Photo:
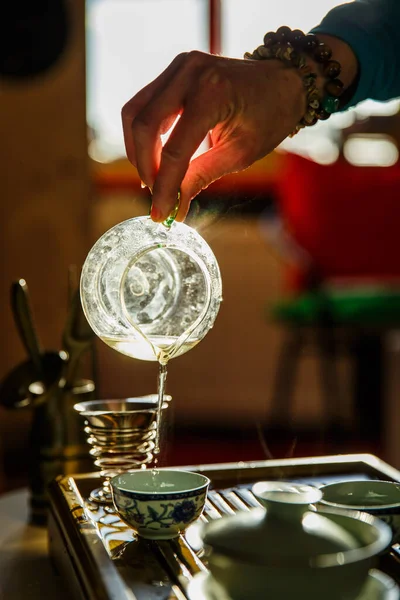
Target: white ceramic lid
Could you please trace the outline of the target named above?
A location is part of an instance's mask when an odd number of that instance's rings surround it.
[[[240,560],[278,566],[289,559],[300,562],[307,561],[312,557],[340,552],[358,548],[359,540],[339,524],[325,516],[316,512],[311,505],[321,500],[322,492],[317,488],[307,485],[274,481],[272,482],[259,482],[253,486],[252,492],[263,507],[229,517],[224,517],[205,526],[203,537],[203,542],[217,552]]]

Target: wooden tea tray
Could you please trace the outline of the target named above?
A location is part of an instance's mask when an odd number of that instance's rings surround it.
[[[148,541],[135,538],[133,531],[122,522],[112,507],[99,506],[88,500],[91,490],[101,484],[97,473],[60,477],[50,485],[49,551],[55,567],[63,577],[71,598],[89,600],[188,600],[188,584],[198,572],[207,570],[207,563],[198,533],[201,523],[254,506],[255,499],[250,490],[252,484],[260,480],[281,479],[319,485],[330,482],[354,479],[379,479],[400,481],[400,472],[371,454],[345,455],[179,467],[199,471],[212,479],[206,507],[200,521],[189,529],[186,535],[171,541]],[[376,566],[400,582],[400,547],[396,545]]]

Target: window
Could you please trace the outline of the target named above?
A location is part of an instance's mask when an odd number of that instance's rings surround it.
[[[214,31],[220,29],[222,54],[241,58],[246,50],[252,50],[260,43],[267,30],[273,30],[284,24],[307,31],[317,24],[329,10],[344,1],[332,0],[307,0],[307,7],[298,0],[156,0],[87,0],[87,76],[88,86],[87,117],[94,141],[91,146],[91,155],[98,160],[106,162],[125,155],[120,118],[120,110],[124,103],[163,70],[179,52],[195,49],[209,51],[210,35],[210,14],[218,16],[219,11],[211,12],[211,6],[220,7],[221,20],[213,24]],[[358,115],[363,118],[375,114],[394,114],[399,108],[398,100],[383,104],[368,101],[345,113],[335,115],[325,122],[303,131],[292,140],[285,141],[281,148],[305,154],[322,163],[334,162],[338,155],[337,138],[339,130],[351,124]]]
[[[319,23],[327,12],[336,5],[342,4],[346,1],[330,0],[308,0],[304,2],[296,0],[222,0],[222,46],[224,54],[235,57],[242,57],[245,51],[251,51],[261,43],[266,32],[275,30],[282,25],[286,25],[294,29],[300,29],[306,32]]]
[[[189,49],[208,50],[208,0],[87,0],[87,120],[95,141],[92,147],[92,153],[99,161],[108,161],[125,155],[122,136],[120,113],[124,103],[165,68],[178,53]]]

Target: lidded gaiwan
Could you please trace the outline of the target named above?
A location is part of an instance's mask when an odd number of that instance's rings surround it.
[[[258,600],[262,598],[285,600],[299,599],[310,600],[355,600],[362,588],[374,559],[391,541],[390,529],[385,524],[363,513],[342,511],[316,511],[312,505],[321,499],[322,492],[313,486],[280,482],[259,482],[253,486],[252,490],[262,507],[214,521],[204,527],[203,539],[208,555],[208,565],[211,575],[210,579],[233,600]]]

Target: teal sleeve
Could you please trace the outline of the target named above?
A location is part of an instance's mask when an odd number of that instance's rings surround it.
[[[349,3],[338,6],[329,12],[318,26],[310,31],[315,34],[322,33],[332,35],[345,41],[353,50],[359,62],[359,75],[357,87],[351,99],[344,109],[348,108],[366,99],[382,101],[400,97],[400,0],[355,0]]]

